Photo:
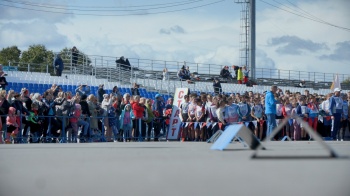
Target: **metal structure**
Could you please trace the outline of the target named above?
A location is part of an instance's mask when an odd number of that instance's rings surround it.
[[[256,78],[255,61],[255,0],[235,0],[235,3],[241,4],[242,8],[240,14],[241,18],[240,19],[240,25],[241,29],[240,38],[240,58],[240,66],[242,66],[246,65],[249,70],[250,68],[250,77],[254,79]]]

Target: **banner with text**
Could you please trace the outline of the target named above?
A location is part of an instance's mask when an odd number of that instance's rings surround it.
[[[173,140],[177,140],[179,137],[179,133],[181,124],[182,124],[181,120],[179,116],[180,114],[180,109],[179,111],[180,106],[184,100],[184,95],[188,95],[188,88],[176,88],[175,94],[174,95],[174,99],[172,113],[171,115],[169,127],[167,135],[167,139]]]

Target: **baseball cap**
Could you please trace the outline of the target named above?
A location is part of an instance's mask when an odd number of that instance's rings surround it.
[[[335,88],[334,91],[334,92],[338,92],[343,91],[339,88]]]

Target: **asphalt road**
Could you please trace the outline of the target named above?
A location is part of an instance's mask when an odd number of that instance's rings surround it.
[[[251,159],[253,151],[236,142],[229,145],[226,151],[214,151],[209,149],[212,144],[195,142],[157,142],[105,143],[61,144],[32,144],[0,145],[0,196],[26,196],[30,195],[41,196],[62,196],[91,195],[95,196],[114,195],[145,195],[149,196],[162,195],[176,196],[181,195],[253,195],[328,196],[350,196],[350,142],[326,142],[340,155],[337,159],[327,158],[327,152],[315,142],[270,142],[265,144],[267,150],[258,152],[260,159]]]

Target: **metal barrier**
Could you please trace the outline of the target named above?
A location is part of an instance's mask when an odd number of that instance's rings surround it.
[[[78,129],[75,134],[71,123],[69,119],[74,117],[68,116],[36,116],[40,119],[39,130],[31,130],[32,125],[28,120],[23,121],[22,118],[27,116],[19,115],[20,120],[18,134],[13,134],[7,131],[6,121],[3,125],[3,129],[1,130],[2,142],[6,143],[6,139],[10,139],[8,143],[74,143],[97,142],[101,142],[112,141],[116,142],[129,141],[139,141],[152,140],[157,141],[161,138],[165,138],[165,132],[166,128],[165,123],[162,119],[159,125],[155,125],[153,120],[151,123],[145,123],[140,128],[138,133],[134,133],[127,138],[124,136],[117,122],[117,129],[105,125],[106,121],[105,120],[110,118],[106,116],[88,117],[85,118],[81,121],[87,123],[78,123]],[[92,130],[90,126],[93,118],[97,119],[101,126],[96,130]],[[57,123],[61,126],[56,130],[60,132],[53,133],[53,129]],[[159,129],[157,135],[155,128]],[[83,127],[88,125],[88,128]],[[150,130],[148,126],[152,127]],[[109,130],[105,130],[106,127]]]
[[[104,78],[113,81],[113,80],[122,82],[129,83],[131,78],[138,76],[142,77],[146,75],[136,74],[141,71],[148,73],[152,73],[156,78],[160,77],[164,68],[167,68],[171,76],[175,76],[183,65],[190,67],[190,71],[193,73],[195,72],[207,78],[218,77],[222,68],[225,65],[186,62],[172,61],[131,58],[128,59],[131,65],[130,70],[122,70],[120,64],[116,63],[117,58],[109,56],[87,55],[81,53],[76,63],[73,64],[72,56],[70,51],[66,51],[63,55],[61,55],[65,65],[64,72],[72,74],[77,74],[92,75],[98,78]],[[332,82],[336,74],[337,73],[305,72],[306,71],[290,70],[271,69],[263,68],[256,68],[256,79],[260,78],[269,79],[278,79],[283,80],[287,83],[291,83],[296,81],[305,80],[316,83],[321,82]],[[46,63],[41,64],[23,63],[9,62],[9,66],[16,66],[18,71],[39,72],[54,73],[53,65]],[[350,74],[338,74],[340,82],[350,79]],[[231,72],[234,72],[233,68],[230,66]],[[172,80],[177,78],[173,77]]]

